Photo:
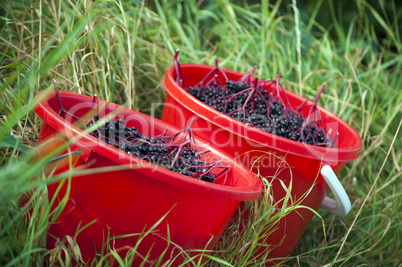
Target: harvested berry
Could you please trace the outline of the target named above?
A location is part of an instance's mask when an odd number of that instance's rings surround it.
[[[327,130],[324,128],[317,105],[318,100],[325,86],[322,86],[313,104],[306,106],[306,102],[296,108],[292,107],[289,103],[285,91],[279,81],[281,73],[273,80],[266,80],[260,81],[252,76],[256,68],[236,81],[230,80],[224,71],[220,68],[217,59],[214,67],[196,86],[186,87],[184,83],[184,79],[178,59],[178,49],[174,58],[174,62],[176,82],[186,90],[190,94],[202,102],[223,113],[233,118],[246,124],[281,137],[308,144],[325,147],[336,147],[335,143],[337,136],[331,137]],[[302,114],[303,109],[311,107],[308,115],[305,119]],[[284,96],[282,100],[280,92]],[[221,83],[223,79],[226,83]]]
[[[193,119],[187,128],[170,136],[166,135],[167,130],[162,134],[154,137],[144,136],[140,133],[136,127],[128,127],[124,118],[116,120],[108,120],[89,134],[96,138],[129,154],[178,173],[204,181],[214,183],[216,177],[224,174],[225,178],[223,183],[225,184],[229,167],[221,164],[222,160],[211,162],[206,162],[200,155],[210,152],[210,150],[199,151],[197,147],[191,127],[194,122]],[[87,122],[64,109],[56,83],[55,86],[56,96],[59,106],[59,115],[65,119],[67,115],[83,125],[81,129],[86,130],[93,127],[101,118],[96,112],[91,119]],[[92,103],[92,110],[95,110],[96,102],[96,95],[94,95]]]
[[[222,160],[206,163],[200,155],[209,152],[207,149],[201,152],[197,149],[191,127],[193,120],[189,127],[171,136],[166,135],[166,131],[160,135],[152,137],[143,136],[135,127],[129,128],[125,123],[125,119],[121,119],[112,121],[108,120],[105,124],[99,127],[94,131],[89,134],[127,153],[152,163],[187,176],[193,177],[208,182],[214,183],[214,179],[224,173],[227,174],[228,166],[221,166]],[[96,113],[91,121],[84,126],[84,130],[98,122],[100,116]]]
[[[200,156],[211,151],[209,150],[199,151],[197,147],[191,127],[194,122],[194,118],[187,128],[170,136],[166,135],[166,129],[163,134],[153,137],[143,136],[136,127],[128,127],[124,118],[116,120],[108,120],[89,134],[94,137],[125,152],[154,164],[184,175],[192,177],[207,182],[214,183],[215,179],[224,174],[225,178],[223,184],[225,184],[228,172],[229,166],[224,166],[221,164],[223,160],[212,162],[207,162]],[[58,89],[55,82],[55,88],[56,96],[59,106],[59,115],[66,120],[66,114],[82,125],[82,130],[87,130],[95,125],[101,119],[98,113],[95,113],[91,119],[87,122],[71,113],[66,110],[63,106]],[[92,111],[95,111],[97,97],[94,95],[92,105]]]

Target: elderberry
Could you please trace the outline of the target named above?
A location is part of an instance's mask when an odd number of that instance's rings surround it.
[[[201,180],[213,183],[215,178],[223,173],[227,174],[228,167],[215,163],[208,163],[203,160],[198,150],[192,147],[191,140],[192,133],[191,128],[192,122],[188,128],[171,136],[161,135],[155,137],[143,136],[136,127],[128,127],[124,119],[112,121],[109,120],[102,126],[89,134],[131,155],[135,156],[152,163],[187,176],[193,177]],[[99,114],[95,114],[93,118],[83,129],[89,128],[99,121]],[[190,136],[188,141],[179,138],[181,132],[187,131]]]
[[[317,103],[319,97],[325,87],[322,86],[315,101],[310,107],[310,111],[306,119],[302,115],[302,110],[306,107],[304,104],[296,108],[290,105],[286,93],[279,82],[280,74],[273,80],[258,81],[258,79],[253,77],[255,68],[237,81],[229,79],[225,72],[220,68],[217,60],[215,68],[210,71],[196,86],[186,87],[184,83],[185,79],[182,75],[180,64],[178,60],[178,51],[175,52],[174,62],[176,77],[176,82],[195,98],[232,118],[240,121],[248,125],[276,135],[296,141],[326,147],[335,147],[336,135],[333,139],[323,126],[318,112]],[[313,120],[310,115],[315,115]],[[225,80],[224,84],[221,80]]]

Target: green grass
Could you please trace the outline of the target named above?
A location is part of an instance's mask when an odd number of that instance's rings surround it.
[[[16,145],[16,140],[33,150],[40,128],[40,121],[33,111],[33,97],[39,91],[53,88],[52,79],[56,80],[61,90],[90,95],[97,94],[100,98],[159,117],[161,113],[160,106],[155,109],[153,103],[162,103],[165,95],[161,80],[167,69],[172,65],[174,50],[180,49],[180,62],[195,62],[213,65],[216,57],[224,68],[245,72],[258,65],[256,76],[263,78],[273,78],[281,71],[283,86],[312,100],[322,83],[327,84],[319,103],[337,114],[358,131],[364,142],[360,158],[345,165],[340,178],[352,201],[352,210],[348,216],[340,218],[319,209],[324,225],[319,217],[314,218],[288,263],[293,266],[358,266],[399,266],[401,259],[401,181],[402,148],[400,131],[402,107],[402,59],[401,29],[402,11],[394,1],[379,9],[376,3],[357,1],[346,15],[335,1],[320,1],[306,9],[299,9],[293,2],[239,1],[235,4],[225,1],[156,1],[147,5],[140,1],[82,1],[7,1],[1,6],[0,28],[0,265],[21,266],[41,265],[50,254],[57,261],[69,263],[60,257],[66,248],[61,246],[52,252],[45,249],[46,226],[58,216],[48,213],[51,202],[46,193],[46,176],[40,171],[57,152],[42,160],[34,162],[30,152],[18,152],[22,145]],[[227,235],[223,237],[208,265],[215,266],[230,264],[238,266],[251,263],[249,256],[254,238],[251,231],[237,236],[231,247],[225,243]],[[21,208],[20,197],[34,188],[38,189],[30,199],[32,205]],[[257,214],[269,214],[270,204],[259,208]],[[29,209],[32,213],[30,223],[25,222],[25,214]],[[72,257],[79,257],[78,249],[67,252]],[[325,26],[319,23],[322,16],[331,22]],[[351,17],[349,23],[345,23],[344,17]],[[237,230],[231,227],[226,233]]]

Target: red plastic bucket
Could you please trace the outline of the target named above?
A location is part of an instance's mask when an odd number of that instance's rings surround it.
[[[248,167],[252,167],[257,159],[258,163],[252,171],[258,172],[265,177],[274,176],[283,159],[290,165],[292,171],[284,170],[272,181],[272,193],[275,201],[279,203],[286,193],[281,182],[282,181],[287,187],[292,179],[291,195],[294,200],[298,200],[312,187],[311,191],[301,204],[316,210],[325,198],[328,186],[320,173],[323,165],[329,165],[333,170],[335,174],[339,174],[345,163],[356,159],[359,155],[362,143],[358,134],[351,126],[335,115],[322,107],[318,107],[324,127],[338,133],[337,148],[330,148],[313,146],[280,137],[247,125],[221,113],[198,100],[176,83],[174,73],[174,66],[168,70],[163,82],[167,94],[162,116],[162,120],[180,127],[184,126],[185,122],[195,117],[198,118],[194,126],[194,134],[233,156],[238,158]],[[268,239],[266,243],[278,246],[269,254],[273,258],[289,256],[314,215],[307,209],[300,209],[292,212],[280,221],[278,228]],[[200,64],[181,64],[182,76],[187,87],[193,86],[202,80],[214,67]],[[306,99],[285,89],[286,94],[291,105],[296,107],[303,103]],[[223,69],[230,80],[237,80],[245,75],[234,71]],[[305,109],[304,117],[310,110]],[[224,83],[224,77],[220,77]],[[306,103],[311,104],[311,100]]]
[[[210,148],[211,152],[203,154],[206,161],[222,159],[224,165],[231,166],[225,182],[223,178],[216,178],[216,185],[173,172],[132,156],[89,135],[85,135],[77,141],[77,136],[83,132],[73,124],[70,115],[64,119],[58,115],[59,106],[54,91],[40,93],[36,96],[37,104],[35,111],[44,121],[40,133],[38,144],[47,142],[43,156],[53,151],[69,140],[73,142],[72,150],[81,150],[81,155],[76,157],[77,165],[84,169],[92,169],[108,166],[127,166],[127,168],[117,171],[91,174],[73,177],[69,197],[69,203],[54,225],[49,228],[48,249],[54,248],[55,237],[61,239],[66,235],[74,237],[78,227],[96,221],[77,235],[77,243],[86,262],[102,250],[102,245],[109,233],[110,237],[125,235],[147,231],[166,214],[166,218],[160,223],[153,233],[144,238],[137,249],[137,253],[145,257],[150,250],[147,260],[152,261],[161,255],[167,247],[168,227],[171,241],[184,249],[213,249],[240,202],[244,200],[254,200],[261,194],[262,184],[256,176],[241,164],[237,164],[233,159],[226,154],[196,139],[197,147],[200,151]],[[166,129],[168,135],[178,132],[178,128],[144,114],[101,100],[96,101],[102,109],[99,114],[101,118],[110,112],[118,111],[117,119],[124,118],[128,127],[136,127],[145,136],[161,135]],[[72,93],[60,92],[62,102],[66,110],[80,118],[92,108],[92,98]],[[135,235],[115,240],[109,244],[123,255],[128,252],[128,248],[134,247],[139,236]],[[164,260],[172,259],[180,254],[180,250],[171,244],[165,252]],[[52,184],[48,186],[49,196],[53,196],[58,184]],[[60,164],[58,173],[69,167]],[[64,191],[58,194],[63,197]],[[135,264],[143,261],[139,259]]]

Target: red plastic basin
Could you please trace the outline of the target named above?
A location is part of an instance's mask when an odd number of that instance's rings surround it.
[[[66,235],[74,237],[78,226],[83,226],[95,220],[95,222],[78,235],[77,241],[85,262],[101,251],[102,245],[108,234],[112,237],[146,231],[166,214],[168,214],[155,230],[156,232],[145,237],[138,248],[138,254],[145,257],[150,249],[149,261],[155,260],[168,246],[166,239],[169,230],[170,240],[184,249],[213,249],[240,202],[244,200],[254,200],[261,194],[262,184],[256,176],[241,164],[238,164],[227,154],[196,139],[198,150],[211,149],[210,153],[203,154],[206,161],[224,160],[222,164],[231,166],[226,181],[221,177],[216,179],[216,184],[205,182],[167,170],[130,155],[91,136],[85,135],[77,141],[77,136],[83,132],[72,123],[72,118],[68,115],[65,120],[57,114],[59,108],[54,91],[40,93],[36,96],[37,104],[35,111],[43,121],[38,144],[46,143],[42,156],[50,153],[69,140],[73,142],[72,150],[82,150],[81,156],[76,156],[77,165],[84,169],[94,169],[107,166],[127,166],[121,170],[77,176],[71,180],[71,191],[69,195],[69,203],[57,221],[49,228],[48,249],[55,247],[55,237],[61,239]],[[97,102],[102,109],[99,113],[101,118],[110,112],[117,111],[117,119],[124,118],[128,127],[135,126],[145,137],[161,134],[166,130],[168,135],[178,132],[178,128],[166,123],[138,112],[99,99]],[[63,105],[72,114],[81,117],[91,109],[92,98],[72,93],[60,92]],[[123,256],[135,245],[139,235],[118,239],[109,244]],[[181,252],[171,244],[167,249],[164,260],[176,257]],[[59,161],[58,173],[68,169],[66,161]],[[58,183],[48,186],[50,197],[54,196]],[[61,199],[65,192],[65,188],[59,195]],[[134,263],[139,265],[140,259]]]
[[[327,190],[327,186],[319,171],[323,165],[330,165],[336,174],[339,174],[346,162],[356,159],[359,155],[362,144],[361,138],[353,128],[337,116],[322,107],[318,107],[324,127],[328,130],[332,128],[332,135],[338,131],[337,148],[319,147],[305,144],[277,136],[247,125],[221,113],[198,100],[176,83],[174,73],[174,67],[170,67],[162,83],[167,93],[162,120],[180,127],[193,118],[197,118],[194,128],[194,134],[208,142],[212,145],[223,149],[232,156],[237,157],[248,167],[266,177],[274,176],[279,166],[283,166],[282,158],[288,163],[291,169],[285,169],[272,180],[272,193],[275,201],[280,204],[286,193],[279,179],[287,186],[292,182],[291,194],[294,201],[298,200],[312,187],[311,191],[301,204],[316,210],[325,197]],[[289,256],[314,215],[308,209],[300,209],[292,212],[281,220],[276,231],[268,238],[267,243],[277,247],[269,254],[273,258]],[[187,87],[193,86],[202,80],[213,67],[199,64],[181,64],[184,82]],[[297,107],[307,99],[285,89],[288,98],[291,105]],[[230,79],[237,80],[245,75],[231,70],[223,69]],[[309,109],[305,109],[303,115],[307,116]],[[313,104],[309,100],[306,104]],[[253,166],[258,158],[257,164]]]

